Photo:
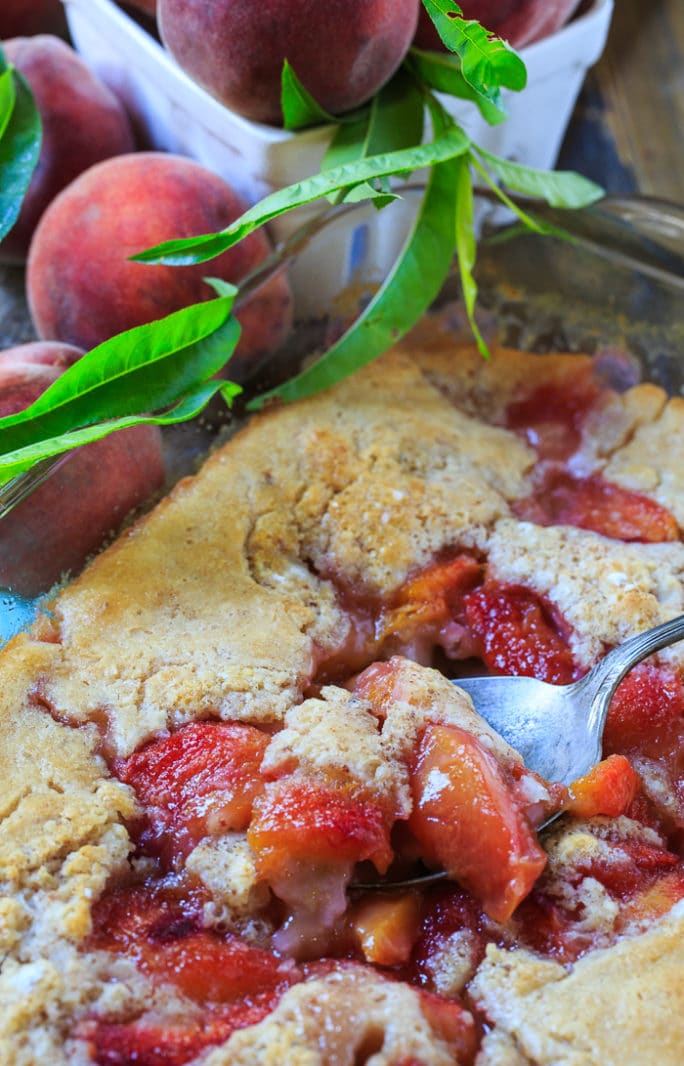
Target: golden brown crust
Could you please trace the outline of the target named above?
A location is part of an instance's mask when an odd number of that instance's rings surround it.
[[[90,909],[112,872],[124,866],[131,844],[119,818],[130,817],[136,808],[132,791],[112,780],[102,761],[94,754],[95,736],[85,731],[77,731],[59,724],[30,703],[31,684],[39,671],[46,669],[56,650],[53,645],[38,645],[21,635],[2,653],[3,683],[0,689],[0,779],[3,783],[0,835],[0,901],[5,919],[0,930],[3,952],[15,952],[22,961],[42,956],[55,940],[81,941],[90,931]]]
[[[489,423],[504,424],[507,407],[533,388],[543,385],[555,386],[561,391],[576,380],[579,371],[589,371],[592,359],[585,355],[561,353],[549,356],[514,350],[495,344],[491,348],[491,358],[484,361],[476,345],[470,339],[453,342],[448,313],[424,319],[399,345],[400,350],[410,353],[429,380],[458,408],[468,414]]]
[[[532,453],[510,433],[468,419],[450,405],[405,357],[390,355],[330,393],[255,422],[205,464],[201,477],[180,484],[146,521],[137,525],[92,564],[87,573],[58,596],[53,606],[59,632],[59,651],[45,676],[44,693],[59,715],[77,723],[108,714],[112,749],[125,755],[156,732],[209,713],[246,721],[280,720],[288,706],[297,701],[313,671],[316,654],[344,642],[350,624],[337,607],[331,584],[319,575],[334,569],[341,579],[389,592],[446,545],[480,543],[486,527],[509,510],[505,500],[523,494]]]
[[[570,645],[576,660],[590,666],[610,647],[637,633],[684,612],[684,546],[680,542],[656,544],[625,544],[589,531],[563,526],[543,527],[507,519],[496,524],[487,542],[487,556],[492,577],[501,582],[526,586],[543,597],[558,610],[572,629]],[[661,654],[662,660],[681,662],[681,645]]]
[[[131,843],[120,818],[132,816],[136,805],[132,791],[112,779],[99,756],[95,755],[96,735],[93,731],[71,729],[52,720],[44,710],[32,705],[31,694],[36,680],[55,658],[58,648],[19,635],[2,651],[2,684],[0,688],[0,779],[3,783],[0,838],[0,1060],[8,1066],[35,1066],[44,1062],[60,1066],[76,1062],[66,1044],[78,1014],[98,1002],[104,1010],[117,1010],[124,1001],[149,1002],[151,991],[130,963],[83,954],[77,948],[91,930],[91,908],[113,874],[126,869]],[[118,986],[110,983],[118,974]]]
[[[351,1066],[371,1055],[372,1066],[393,1066],[402,1061],[416,1061],[427,1066],[459,1066],[453,1050],[435,1032],[422,1011],[418,994],[406,985],[389,981],[367,970],[353,966],[296,986],[287,992],[276,1009],[263,1022],[237,1033],[206,1059],[205,1066],[252,1066],[257,1063],[267,1066]]]
[[[656,1061],[661,1066],[679,1066],[684,1044],[684,914],[680,903],[658,926],[639,937],[623,940],[607,950],[597,951],[576,963],[569,971],[554,963],[542,962],[522,952],[508,952],[489,946],[486,959],[470,987],[471,995],[494,1023],[509,1035],[534,1066],[639,1066]]]
[[[488,555],[493,578],[529,586],[558,608],[573,628],[572,650],[588,666],[611,644],[684,610],[684,548],[679,544],[625,546],[576,529],[532,527],[511,517],[509,504],[529,492],[533,453],[518,437],[499,426],[509,402],[534,379],[562,386],[589,360],[575,356],[542,357],[498,351],[490,364],[466,346],[455,355],[443,336],[411,358],[419,332],[405,345],[322,397],[259,418],[90,566],[51,606],[56,624],[41,624],[0,653],[0,773],[3,785],[0,836],[0,949],[6,957],[0,978],[0,1061],[20,1065],[77,1063],[85,1053],[71,1039],[74,1021],[95,1008],[112,1017],[173,1002],[173,992],[151,986],[127,960],[79,949],[90,929],[92,904],[126,863],[131,846],[123,821],[135,812],[134,794],[111,777],[97,751],[102,730],[110,752],[126,756],[142,743],[191,719],[212,716],[285,726],[269,745],[266,767],[344,772],[405,814],[411,808],[405,768],[406,752],[427,718],[464,725],[501,755],[500,741],[473,717],[472,707],[440,674],[409,664],[405,667],[412,698],[396,700],[380,729],[366,704],[331,686],[316,699],[303,700],[317,660],[346,642],[350,627],[330,578],[387,596],[444,548],[473,548]],[[514,952],[491,951],[471,987],[498,1028],[484,1043],[481,1064],[607,1064],[609,1032],[595,1004],[625,1020],[619,1065],[675,1062],[672,1032],[682,1043],[680,916],[670,922],[577,963],[573,971]],[[382,1036],[377,1066],[411,1055],[436,1066],[454,1059],[421,1013],[416,992],[368,974],[353,980],[335,974],[292,988],[273,1015],[208,1055],[206,1066],[251,1062],[311,1065],[345,1061],[321,1051],[321,1034],[333,1023]],[[682,411],[648,386],[611,401],[587,425],[581,453],[584,465],[632,488],[641,439],[650,481],[643,489],[671,509],[681,490],[677,464],[664,453],[668,427],[677,433]],[[264,903],[245,836],[235,834],[194,848],[186,865],[213,893],[216,924],[243,926]],[[571,822],[549,841],[551,874],[559,878],[582,848],[600,848],[600,834]],[[471,974],[471,946],[457,939],[432,968],[435,987],[454,996]],[[581,901],[591,921],[610,923],[609,902],[589,887]],[[653,991],[640,1001],[639,982],[627,965],[646,967]],[[655,1054],[625,1058],[626,1043],[645,1052],[648,1027]]]
[[[250,498],[252,486],[239,458],[234,462],[231,452],[218,452],[205,467],[201,477],[181,484],[144,523],[139,524],[96,560],[84,575],[58,596],[53,609],[60,630],[59,656],[45,676],[44,691],[57,713],[79,723],[106,712],[110,723],[110,745],[120,754],[128,754],[144,740],[169,727],[212,713],[245,720],[276,720],[293,701],[312,668],[312,643],[305,630],[317,623],[313,608],[298,600],[262,587],[251,575],[245,547],[254,519]]]

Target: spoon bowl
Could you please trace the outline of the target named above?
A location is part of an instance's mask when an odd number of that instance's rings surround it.
[[[684,638],[684,614],[634,637],[612,650],[581,679],[569,685],[557,686],[530,677],[510,676],[491,676],[456,679],[453,683],[469,695],[477,712],[522,756],[526,766],[548,781],[568,784],[587,773],[601,758],[603,732],[610,703],[617,687],[632,668],[650,655]],[[444,871],[409,879],[353,885],[355,889],[395,889],[428,884],[446,878]],[[540,829],[560,816],[560,812],[547,820]]]
[[[632,668],[650,655],[684,638],[684,614],[634,637],[612,650],[581,679],[569,685],[557,686],[529,677],[491,676],[459,679],[453,682],[470,696],[477,711],[522,757],[527,767],[549,781],[569,784],[589,771],[601,758],[602,737],[609,706],[618,685]]]

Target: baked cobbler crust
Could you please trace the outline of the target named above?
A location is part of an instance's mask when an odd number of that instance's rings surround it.
[[[681,903],[655,928],[635,938],[625,939],[606,950],[598,950],[577,962],[571,971],[551,962],[542,962],[522,952],[504,952],[492,945],[470,988],[473,995],[499,1029],[508,1035],[522,1062],[541,1066],[578,1066],[595,1062],[611,1066],[640,1066],[651,1061],[673,1066],[681,1062],[684,1031],[681,1020],[681,1006],[684,999],[684,915]],[[484,1053],[482,1063],[507,1062]]]
[[[524,474],[533,461],[531,451],[512,434],[464,416],[433,388],[406,356],[393,354],[354,380],[321,397],[254,422],[204,466],[201,477],[181,483],[145,522],[133,528],[60,595],[52,608],[59,633],[59,653],[43,681],[45,696],[58,715],[79,723],[112,708],[110,744],[119,755],[127,754],[160,730],[212,712],[240,721],[279,721],[301,694],[313,670],[315,656],[339,641],[349,623],[336,604],[333,586],[323,575],[332,571],[373,591],[388,593],[447,544],[478,545],[493,522],[508,511],[506,499],[525,493]]]
[[[0,1059],[9,1066],[134,1061],[93,1057],[92,1026],[141,1018],[164,1031],[170,1016],[202,1020],[202,1010],[189,991],[146,960],[94,936],[94,908],[121,884],[143,884],[156,858],[138,847],[136,830],[145,808],[127,781],[126,759],[195,722],[244,723],[266,732],[262,807],[286,788],[325,783],[388,820],[408,820],[416,803],[413,752],[427,727],[464,730],[512,775],[523,773],[518,758],[476,715],[468,698],[428,666],[395,659],[394,695],[387,705],[374,701],[372,680],[360,693],[319,678],[319,667],[353,644],[363,623],[376,634],[369,662],[415,647],[377,643],[384,611],[406,604],[406,584],[438,560],[464,552],[483,587],[523,588],[563,619],[574,669],[588,669],[609,647],[684,610],[684,548],[680,542],[627,544],[586,528],[536,524],[515,517],[515,505],[534,491],[537,458],[531,439],[507,424],[507,413],[530,384],[563,390],[593,369],[589,357],[498,352],[489,363],[433,325],[422,327],[398,349],[321,397],[260,416],[60,592],[32,633],[16,637],[0,654],[0,777],[3,782],[0,833]],[[488,1031],[477,1053],[478,1066],[600,1066],[680,1063],[684,1037],[683,918],[676,890],[655,908],[639,909],[600,872],[645,862],[675,869],[666,835],[681,816],[667,777],[657,781],[657,758],[650,754],[652,779],[644,791],[664,825],[621,819],[565,819],[543,842],[549,858],[537,892],[574,922],[560,962],[525,941],[525,916],[448,929],[417,974],[357,961],[295,971],[287,960],[278,964],[278,998],[259,1020],[205,1046],[190,1061],[207,1066],[250,1063],[326,1066],[366,1061],[373,1066],[474,1061],[473,1009]],[[684,522],[679,456],[684,406],[648,385],[621,395],[604,391],[575,432],[574,476],[597,475],[649,498]],[[259,950],[267,949],[279,923],[255,848],[255,826],[224,824],[174,859],[173,873],[202,893],[202,920],[214,936],[239,936]],[[462,994],[463,1042],[426,1001],[421,986],[449,1002]],[[677,647],[660,655],[658,664],[678,673],[684,653]]]

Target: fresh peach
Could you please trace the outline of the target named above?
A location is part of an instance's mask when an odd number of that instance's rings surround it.
[[[81,357],[84,351],[72,345],[55,342],[30,342],[0,352],[0,418],[14,414],[27,407],[70,366]]]
[[[458,0],[465,18],[475,19],[517,48],[530,44],[557,31],[571,16],[579,4],[579,0]],[[430,50],[445,50],[431,19],[425,9],[421,9],[419,21],[414,43],[419,48]]]
[[[250,0],[158,0],[158,16],[161,38],[180,66],[205,89],[235,111],[252,120],[274,124],[281,124],[280,85],[284,59],[288,60],[307,89],[322,106],[335,114],[351,110],[368,100],[394,73],[410,46],[417,23],[419,0],[265,0],[259,5]]]
[[[125,517],[161,486],[164,476],[159,429],[143,426],[125,430],[68,454],[61,467],[0,521],[0,585],[25,596],[33,596],[45,591],[64,574],[79,568],[89,554],[98,548],[107,534],[117,528]],[[31,404],[69,366],[83,354],[77,347],[54,342],[33,342],[0,352],[0,418],[15,413]]]
[[[27,294],[34,322],[40,337],[68,342],[87,349],[124,330],[157,319],[183,307],[216,295],[203,279],[210,275],[236,283],[269,254],[271,245],[263,231],[254,234],[209,263],[183,267],[160,266],[130,262],[129,256],[161,241],[223,229],[245,210],[245,204],[224,180],[192,160],[160,153],[140,153],[112,158],[91,168],[60,194],[43,215],[31,245],[27,274]],[[291,323],[291,297],[286,279],[279,274],[258,290],[238,315],[244,328],[236,360],[228,368],[233,377],[240,365],[253,364],[282,341]]]
[[[0,7],[0,40],[21,35],[29,35],[45,33],[63,33],[66,28],[63,5],[60,0],[2,0]]]
[[[115,95],[95,77],[73,49],[56,37],[41,35],[8,40],[4,44],[6,58],[24,75],[33,93],[43,123],[43,137],[39,161],[28,190],[17,222],[0,246],[0,259],[12,261],[25,259],[33,232],[43,211],[55,196],[79,174],[101,160],[113,155],[131,152],[134,147],[133,135],[126,113]]]

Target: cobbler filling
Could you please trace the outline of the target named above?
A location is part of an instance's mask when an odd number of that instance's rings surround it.
[[[628,542],[660,543],[679,539],[677,523],[671,514],[655,502],[636,493],[606,482],[600,477],[575,477],[561,470],[549,470],[541,477],[532,495],[514,504],[512,510],[517,517],[541,525],[569,525],[593,531],[607,537]]]
[[[235,1031],[262,1020],[275,1006],[285,990],[304,976],[293,962],[249,944],[235,935],[207,930],[202,916],[203,894],[200,888],[168,878],[149,879],[138,885],[113,889],[93,909],[93,928],[88,947],[131,956],[143,973],[169,984],[181,994],[186,1004],[175,1017],[134,1019],[126,1022],[90,1021],[81,1024],[77,1035],[89,1042],[95,1063],[104,1064],[138,1063],[142,1066],[179,1066],[195,1057],[202,1049],[225,1041]]]
[[[141,849],[147,854],[158,856],[169,867],[175,858],[185,857],[205,836],[246,829],[250,821],[253,802],[265,786],[258,772],[268,743],[267,735],[254,727],[238,723],[193,722],[175,734],[134,754],[128,759],[115,761],[112,768],[120,780],[133,787],[144,811],[141,824],[132,828]]]
[[[583,427],[589,412],[601,402],[602,397],[601,390],[591,370],[586,368],[577,372],[571,382],[564,382],[562,389],[556,383],[544,383],[508,404],[505,421],[508,428],[523,436],[535,450],[541,460],[568,461],[581,445]]]
[[[584,371],[572,385],[565,384],[562,390],[557,385],[543,384],[524,399],[508,405],[506,425],[525,438],[537,453],[538,460],[534,476],[534,489],[530,496],[513,504],[512,511],[517,517],[541,525],[571,525],[622,541],[654,543],[678,540],[679,535],[676,520],[667,510],[648,498],[606,481],[600,476],[579,476],[569,468],[569,461],[581,446],[583,425],[591,411],[601,405],[601,392],[588,371]]]
[[[682,827],[671,805],[658,803],[658,789],[645,787],[649,774],[683,805],[684,688],[677,672],[646,664],[634,670],[615,694],[606,726],[603,763],[567,789],[543,782],[519,764],[495,753],[468,730],[427,717],[404,761],[413,806],[408,816],[349,775],[284,765],[275,771],[261,769],[271,734],[237,722],[196,721],[112,764],[113,773],[136,792],[142,815],[129,829],[137,847],[136,876],[112,889],[95,905],[89,947],[126,955],[148,976],[166,982],[179,993],[170,1015],[82,1021],[77,1032],[99,1066],[181,1066],[235,1031],[265,1018],[288,988],[330,967],[365,966],[420,989],[426,1016],[467,1064],[476,1054],[471,1019],[460,996],[491,942],[568,962],[665,913],[684,895],[684,869],[678,856]],[[404,660],[441,666],[451,678],[466,670],[528,675],[562,685],[583,674],[571,652],[571,630],[555,608],[526,587],[497,583],[484,559],[458,549],[441,554],[385,601],[337,581],[339,602],[354,622],[346,645],[320,659],[308,695],[333,681],[367,702],[381,732],[392,701],[402,698]],[[663,507],[596,477],[577,477],[567,464],[580,445],[586,415],[602,398],[589,372],[563,391],[546,384],[508,407],[507,426],[524,436],[539,456],[532,494],[514,506],[516,516],[541,525],[569,524],[624,541],[663,542],[678,538],[675,521]],[[229,928],[215,918],[216,900],[184,862],[199,845],[232,835],[248,844],[260,893],[249,916]],[[544,853],[535,828],[557,809],[582,819],[599,817],[600,830],[586,829],[595,849],[580,851],[567,867]],[[438,887],[377,893],[349,890],[353,882],[424,872],[426,866],[446,869],[451,881]],[[598,900],[607,918],[592,925],[590,902]]]

